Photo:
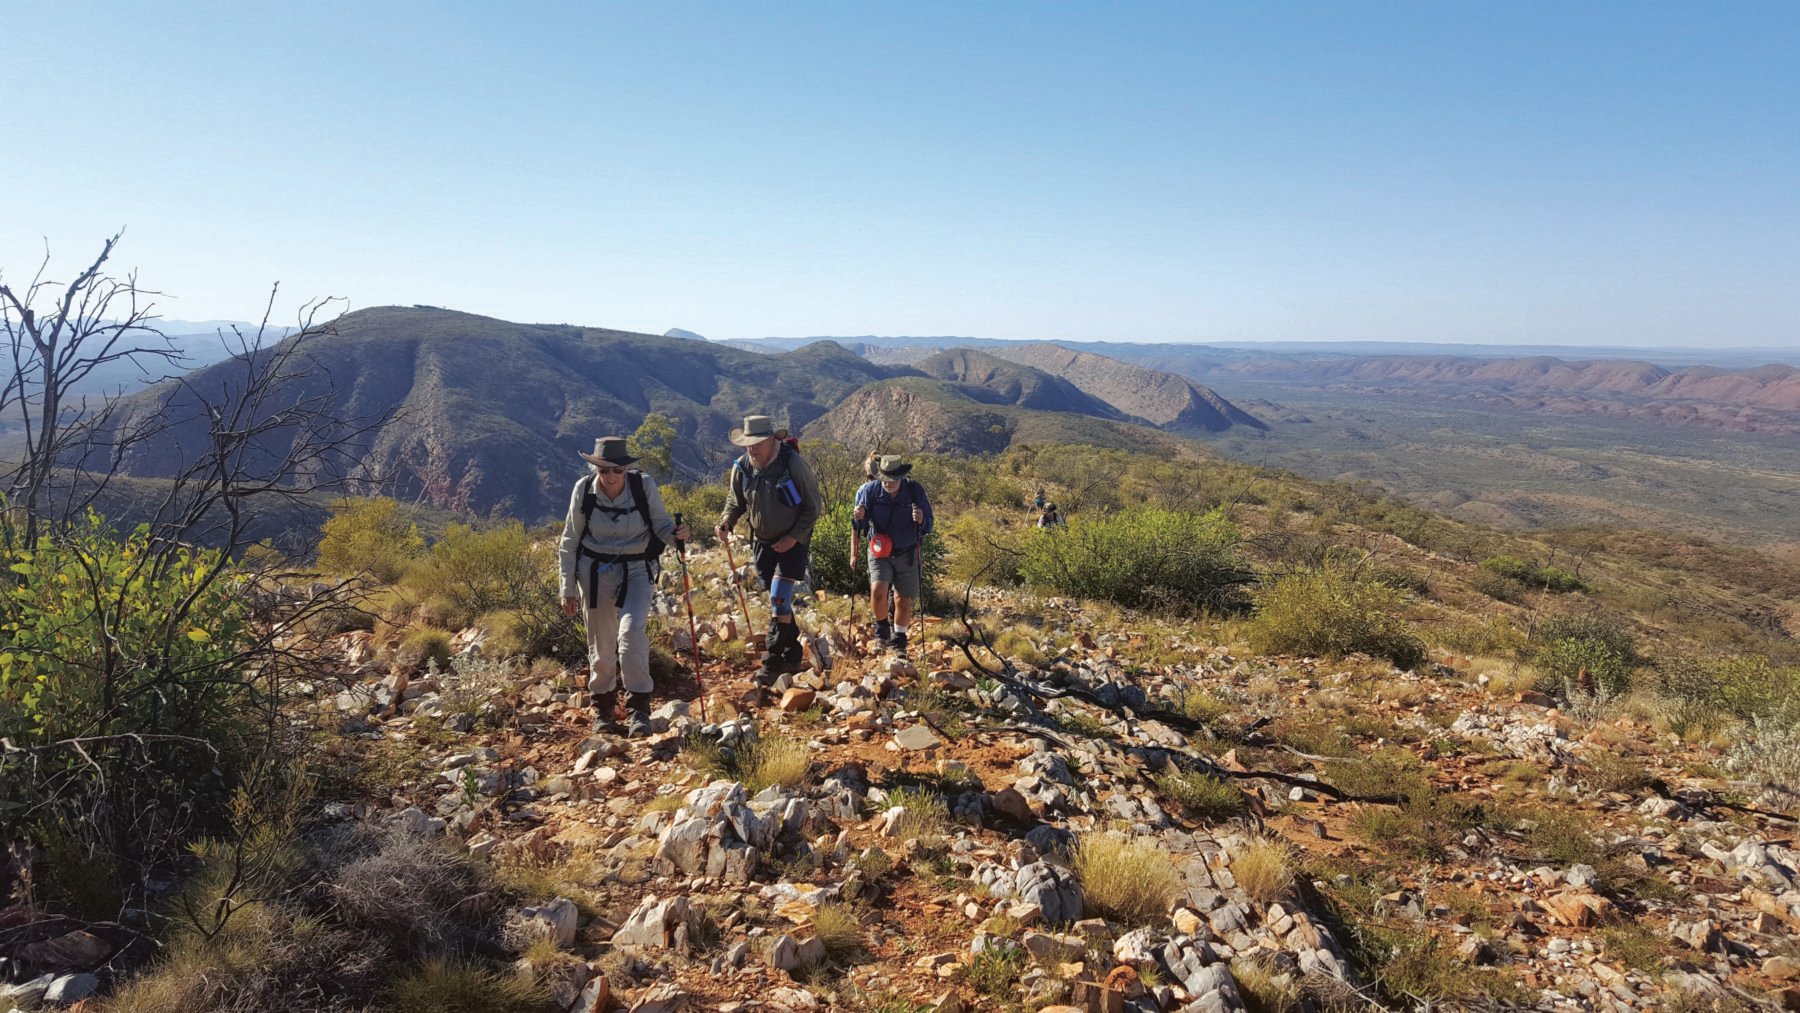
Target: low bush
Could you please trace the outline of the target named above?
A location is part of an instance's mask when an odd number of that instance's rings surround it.
[[[1479,571],[1471,577],[1471,587],[1478,592],[1497,601],[1513,604],[1519,603],[1528,590],[1524,584],[1510,577],[1485,571]]]
[[[1541,672],[1540,689],[1569,698],[1572,692],[1580,691],[1606,699],[1621,695],[1630,688],[1632,671],[1640,662],[1633,637],[1618,620],[1598,613],[1577,613],[1552,617],[1538,626],[1532,633],[1533,660]]]
[[[439,671],[447,670],[452,656],[452,634],[446,630],[430,627],[417,627],[407,632],[402,639],[397,660],[404,665],[421,669],[433,666]]]
[[[1081,837],[1073,856],[1073,866],[1081,883],[1085,908],[1108,918],[1131,924],[1146,924],[1163,916],[1169,904],[1180,893],[1182,881],[1167,852],[1153,843],[1108,833],[1096,833]]]
[[[1329,569],[1285,576],[1257,597],[1256,610],[1246,629],[1252,646],[1263,653],[1315,654],[1334,658],[1356,652],[1386,658],[1400,668],[1414,669],[1425,661],[1425,647],[1399,615],[1399,593],[1386,585],[1358,581],[1339,570]]]
[[[1731,748],[1727,762],[1732,770],[1778,790],[1791,797],[1800,797],[1800,725],[1759,717],[1752,720],[1748,735]]]
[[[860,921],[852,909],[842,903],[828,902],[821,905],[813,916],[812,921],[815,934],[823,944],[827,961],[840,964],[850,961],[863,950],[863,942]]]
[[[394,583],[424,554],[425,542],[415,523],[405,515],[397,501],[384,497],[345,497],[332,502],[332,514],[324,523],[318,550],[318,565],[328,573],[367,576],[381,583]]]
[[[691,768],[709,777],[740,782],[752,795],[774,785],[796,790],[805,784],[810,764],[810,749],[804,741],[773,734],[766,734],[752,742],[728,751],[708,736],[690,735],[681,752],[682,760]]]
[[[520,522],[514,521],[482,531],[464,524],[452,523],[408,574],[408,584],[423,592],[442,597],[466,619],[497,609],[516,607],[538,587],[555,576],[557,564],[555,549],[544,539],[534,551],[533,539]]]
[[[1027,538],[1021,573],[1028,585],[1047,592],[1109,602],[1126,607],[1189,612],[1198,610],[1233,611],[1243,604],[1242,588],[1251,578],[1238,559],[1239,532],[1221,509],[1195,514],[1152,508],[1135,508],[1111,515],[1074,517],[1058,529],[1035,531]]]
[[[1018,586],[1022,581],[1023,539],[1035,534],[1035,529],[1022,528],[1010,529],[997,526],[990,517],[975,512],[957,515],[942,527],[949,549],[946,576],[958,589],[972,581],[1000,587]]]
[[[228,560],[214,552],[152,540],[146,527],[120,535],[95,513],[40,535],[32,545],[0,510],[0,742],[0,837],[37,844],[49,860],[37,869],[39,888],[90,918],[116,919],[142,864],[168,862],[190,836],[221,829],[228,817],[227,803],[241,765],[256,749],[255,727],[275,665],[259,675],[250,664],[262,642]]]
[[[1524,586],[1562,593],[1584,590],[1588,587],[1583,581],[1558,567],[1524,560],[1511,555],[1500,555],[1485,559],[1479,565],[1481,570],[1515,581]]]
[[[924,789],[902,787],[890,793],[885,804],[887,808],[899,807],[904,810],[895,829],[898,839],[942,837],[950,825],[950,813],[948,805],[941,795]]]

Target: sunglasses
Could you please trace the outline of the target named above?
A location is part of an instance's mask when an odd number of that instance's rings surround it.
[[[604,475],[610,475],[623,474],[627,469],[623,467],[607,466],[596,466],[597,473]]]

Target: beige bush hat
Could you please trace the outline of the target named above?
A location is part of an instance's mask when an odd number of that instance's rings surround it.
[[[772,438],[776,435],[772,417],[762,415],[750,415],[745,417],[743,427],[731,430],[729,438],[732,443],[739,446],[748,447]]]

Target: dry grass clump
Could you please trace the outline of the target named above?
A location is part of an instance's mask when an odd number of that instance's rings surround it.
[[[544,998],[535,980],[529,975],[495,972],[461,961],[440,958],[427,961],[401,974],[388,991],[395,1013],[527,1013],[538,1008]]]
[[[783,736],[770,735],[760,739],[744,751],[747,755],[744,759],[747,770],[746,789],[753,793],[777,785],[790,790],[798,789],[806,783],[810,760],[809,748],[805,742]]]
[[[1074,868],[1081,882],[1086,904],[1108,918],[1134,924],[1146,923],[1164,914],[1169,904],[1181,891],[1181,878],[1167,852],[1153,843],[1132,840],[1116,834],[1091,834],[1080,839],[1073,857]]]
[[[709,778],[738,781],[752,794],[777,785],[790,790],[800,789],[806,782],[810,767],[810,750],[805,742],[777,734],[767,734],[732,751],[723,750],[718,743],[700,735],[691,735],[683,745],[680,758],[685,765]]]
[[[943,836],[951,823],[948,805],[942,796],[921,788],[902,787],[890,792],[886,804],[888,808],[899,807],[905,810],[895,828],[897,837],[903,840],[909,838],[933,838]]]
[[[1251,899],[1266,904],[1277,899],[1292,885],[1294,875],[1288,849],[1284,844],[1271,838],[1260,837],[1253,840],[1232,859],[1230,868],[1238,884]]]
[[[1164,798],[1178,803],[1203,820],[1225,819],[1240,814],[1244,807],[1244,795],[1228,781],[1201,773],[1170,770],[1153,779],[1158,793]]]
[[[375,850],[342,866],[333,877],[328,887],[338,914],[349,926],[404,940],[424,952],[450,948],[477,928],[467,916],[452,911],[465,899],[481,891],[477,870],[464,858],[440,842],[394,830],[382,835]]]
[[[1301,990],[1290,975],[1277,973],[1272,960],[1239,957],[1231,961],[1230,968],[1232,976],[1249,1010],[1255,1013],[1297,1013],[1301,1008]]]
[[[864,948],[859,919],[854,911],[846,905],[838,903],[824,903],[818,909],[812,919],[814,932],[824,945],[826,960],[833,963],[844,963],[854,958]]]

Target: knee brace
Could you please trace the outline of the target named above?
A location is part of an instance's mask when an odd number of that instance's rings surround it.
[[[796,585],[794,581],[780,576],[774,576],[770,582],[769,597],[773,614],[780,616],[793,614],[792,602]]]

